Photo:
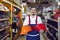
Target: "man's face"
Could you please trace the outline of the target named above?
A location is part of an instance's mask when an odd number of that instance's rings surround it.
[[[36,8],[31,8],[31,14],[34,15],[35,15],[36,11]]]

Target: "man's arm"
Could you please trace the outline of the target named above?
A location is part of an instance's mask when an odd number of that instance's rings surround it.
[[[38,21],[37,19],[38,23],[38,24],[42,24],[42,21],[40,17],[38,15]]]
[[[27,16],[24,21],[23,24],[23,26],[28,25],[29,20],[28,17],[29,16]]]
[[[38,15],[38,24],[43,24],[42,21],[42,20]],[[40,33],[43,33],[44,31],[45,30],[40,30]]]

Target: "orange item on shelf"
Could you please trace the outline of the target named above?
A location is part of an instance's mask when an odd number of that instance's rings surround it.
[[[22,35],[26,34],[32,30],[30,26],[23,26],[21,31],[20,35]]]

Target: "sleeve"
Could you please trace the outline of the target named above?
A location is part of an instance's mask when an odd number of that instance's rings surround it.
[[[26,17],[23,23],[23,26],[30,24],[28,22],[28,17]]]
[[[43,24],[41,19],[42,18],[38,17],[38,22],[39,26],[38,24],[38,30],[42,31],[42,32],[44,31],[42,30],[47,31],[46,26],[45,28],[45,24]]]
[[[38,15],[38,24],[42,24],[42,21],[40,17]]]

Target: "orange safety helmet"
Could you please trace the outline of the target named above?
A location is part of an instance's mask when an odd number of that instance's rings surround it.
[[[20,34],[20,35],[24,34],[22,35],[26,34],[32,30],[30,26],[23,26]]]

